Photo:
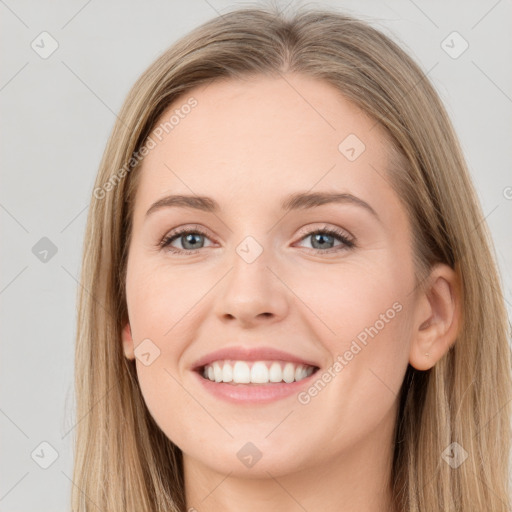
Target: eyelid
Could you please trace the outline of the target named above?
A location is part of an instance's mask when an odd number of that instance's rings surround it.
[[[301,238],[305,236],[313,234],[317,232],[330,231],[334,231],[338,234],[343,236],[355,242],[356,238],[352,233],[345,229],[335,225],[331,225],[327,223],[321,223],[316,227],[310,227],[310,225],[300,229],[299,231]]]

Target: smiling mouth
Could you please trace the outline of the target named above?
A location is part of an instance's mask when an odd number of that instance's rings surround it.
[[[220,360],[197,368],[196,371],[205,379],[217,383],[226,383],[234,385],[240,384],[251,385],[273,384],[298,382],[314,374],[319,368],[315,366],[284,361],[268,360],[253,361],[233,360]]]

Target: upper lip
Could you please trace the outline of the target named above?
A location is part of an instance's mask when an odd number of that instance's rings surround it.
[[[292,354],[287,352],[268,347],[248,348],[240,346],[236,347],[226,347],[210,353],[196,360],[192,365],[192,370],[197,370],[215,361],[224,360],[258,361],[263,360],[282,360],[300,364],[318,367],[318,364],[313,361]]]

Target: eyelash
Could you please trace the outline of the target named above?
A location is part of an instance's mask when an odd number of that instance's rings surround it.
[[[326,234],[338,239],[343,243],[343,246],[334,247],[326,250],[311,248],[309,249],[316,254],[323,254],[337,252],[355,247],[355,241],[349,238],[341,231],[335,228],[329,228],[325,228],[313,230],[304,234],[300,240],[318,234]],[[208,238],[208,234],[198,228],[193,229],[189,228],[182,228],[164,237],[158,244],[160,248],[176,254],[185,254],[190,255],[195,254],[203,248],[192,250],[184,250],[171,247],[170,244],[175,240],[186,234],[197,234]]]

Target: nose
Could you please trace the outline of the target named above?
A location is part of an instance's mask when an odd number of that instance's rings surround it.
[[[215,314],[224,323],[237,323],[244,328],[248,328],[261,324],[268,324],[282,320],[288,313],[290,302],[290,292],[283,282],[279,277],[279,271],[276,265],[271,263],[269,258],[264,250],[255,261],[249,263],[237,254],[234,255],[232,269],[225,278],[218,292],[218,297],[215,302]]]

